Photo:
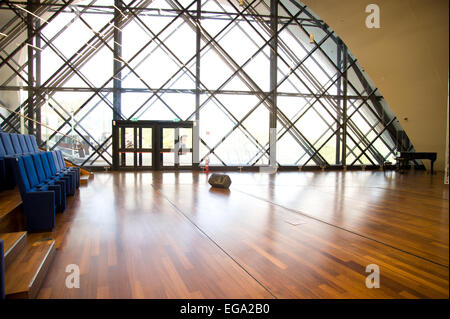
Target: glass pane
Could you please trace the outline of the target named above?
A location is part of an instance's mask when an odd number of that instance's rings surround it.
[[[192,129],[190,128],[180,128],[179,131],[180,145],[180,149],[182,150],[187,149],[191,149],[192,147]]]
[[[163,166],[174,166],[175,161],[175,157],[173,152],[167,153],[163,153]]]
[[[128,166],[134,166],[134,153],[125,153],[125,165]]]
[[[192,164],[192,153],[190,152],[186,152],[179,155],[179,162],[180,166],[191,166]]]
[[[142,128],[142,148],[152,148],[152,128]]]
[[[142,166],[152,166],[152,153],[142,153]]]
[[[163,146],[161,146],[165,149],[174,149],[175,130],[174,128],[163,128]]]
[[[125,131],[125,148],[134,148],[134,128],[126,128]]]

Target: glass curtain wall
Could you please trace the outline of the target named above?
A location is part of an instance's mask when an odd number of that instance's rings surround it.
[[[0,121],[3,131],[18,132],[22,129],[37,136],[41,146],[48,149],[60,149],[77,164],[85,166],[112,166],[112,120],[169,120],[198,121],[199,135],[198,145],[200,166],[208,159],[211,166],[257,166],[269,164],[269,130],[272,111],[276,124],[276,158],[278,165],[291,167],[347,165],[381,165],[387,161],[393,162],[397,151],[412,150],[412,145],[380,93],[341,39],[317,16],[298,0],[178,0],[102,0],[62,1],[46,0],[37,5],[19,6],[8,1],[1,5],[0,44]],[[20,119],[20,112],[46,126]]]

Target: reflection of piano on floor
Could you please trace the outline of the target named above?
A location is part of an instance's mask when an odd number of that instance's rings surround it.
[[[435,152],[401,152],[399,157],[396,158],[398,165],[398,169],[401,171],[406,168],[407,168],[408,162],[414,160],[418,160],[427,159],[431,161],[431,173],[432,175],[434,171],[433,169],[434,163],[437,157],[437,153]]]

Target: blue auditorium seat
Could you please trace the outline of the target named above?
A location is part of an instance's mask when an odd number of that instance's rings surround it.
[[[3,240],[0,239],[0,299],[5,299],[5,274],[4,255],[4,244]]]
[[[18,155],[14,149],[11,139],[10,135],[11,134],[2,132],[1,134],[0,132],[0,139],[2,140],[4,151],[5,171],[5,181],[4,188],[9,189],[13,189],[16,185],[14,176],[12,162],[8,159],[13,159],[15,158],[13,157]]]
[[[1,138],[0,139],[0,190],[6,188],[6,174],[5,157],[6,153]]]
[[[41,159],[41,161],[44,171],[46,179],[50,180],[61,181],[65,186],[65,193],[66,195],[70,193],[70,187],[69,182],[68,182],[64,179],[62,175],[61,176],[53,175],[51,170],[50,167],[47,156],[46,156],[45,152],[39,152],[41,153],[36,153],[33,155],[38,155]]]
[[[62,152],[63,151],[57,150],[53,152],[54,154],[54,159],[56,154],[56,159],[59,163],[61,170],[68,172],[75,172],[76,187],[79,188],[80,184],[80,169],[77,167],[68,167],[66,166]]]
[[[1,134],[0,132],[0,138],[2,139],[3,145],[5,149],[6,155],[9,156],[20,155],[18,152],[17,154],[13,146],[10,135],[11,134],[2,132]]]
[[[25,153],[24,152],[21,146],[19,141],[18,134],[12,133],[8,134],[10,135],[11,141],[14,148],[15,152],[17,155],[21,155]]]
[[[19,134],[21,135],[18,135],[19,142],[23,152],[23,154],[29,154],[34,153],[34,151],[33,149],[29,149],[27,144],[25,140],[25,135]]]
[[[53,158],[55,165],[57,173],[61,174],[65,174],[69,176],[72,176],[72,179],[74,183],[74,187],[77,188],[79,187],[79,183],[77,183],[77,175],[76,171],[70,170],[69,171],[66,167],[65,169],[65,165],[66,164],[62,165],[59,157],[57,153],[57,151],[52,151],[51,154]]]
[[[32,147],[33,151],[35,152],[39,152],[38,143],[37,145],[36,137],[33,135],[28,135],[28,137],[30,140]]]
[[[59,167],[59,164],[57,167],[56,164],[53,158],[52,152],[45,152],[51,172],[52,176],[57,176],[67,181],[68,185],[69,185],[67,194],[71,195],[75,194],[76,184],[75,178],[74,178],[73,174],[62,172]]]
[[[49,189],[47,185],[44,185],[40,187],[32,187],[30,183],[24,163],[24,159],[19,155],[13,162],[14,173],[15,175],[21,196],[26,219],[26,229],[31,232],[34,231],[49,231],[53,229],[55,225],[55,192]]]
[[[45,181],[41,182],[39,176],[38,170],[31,155],[26,155],[22,157],[23,159],[30,187],[35,188],[41,188],[45,187],[49,190],[55,191],[55,209],[60,212],[64,211],[65,207],[65,185],[61,185],[50,180],[46,182]]]
[[[32,140],[31,135],[24,135],[25,141],[30,152],[38,152],[34,149]]]
[[[53,176],[47,177],[47,176],[44,169],[44,164],[43,166],[41,155],[38,153],[36,153],[31,155],[33,159],[33,161],[35,165],[37,175],[40,183],[51,184],[59,185],[61,190],[61,202],[59,206],[58,205],[57,210],[61,212],[65,210],[66,204],[66,194],[67,196],[66,187],[66,183],[64,180],[55,178]]]

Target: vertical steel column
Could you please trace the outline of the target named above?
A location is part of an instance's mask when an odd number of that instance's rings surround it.
[[[277,107],[277,75],[278,67],[277,69],[278,43],[278,0],[270,0],[270,18],[271,16],[270,24],[272,40],[270,42],[270,90],[271,94],[269,100],[271,106],[269,122],[269,165],[272,167],[276,167],[277,162],[276,151],[276,147]]]
[[[44,92],[42,92],[40,87],[41,85],[41,50],[36,50],[35,59],[35,67],[36,71],[35,75],[36,89],[36,107],[35,114],[36,126],[36,130],[35,134],[37,139],[38,146],[42,144],[41,127],[41,117],[42,111],[41,111],[43,103],[42,98]],[[41,48],[41,42],[40,31],[38,31],[35,40],[35,45],[37,48]],[[39,20],[36,23],[36,29],[39,30],[41,24]]]
[[[347,47],[343,44],[342,40],[338,40],[342,46],[342,52],[343,56],[342,59],[342,67],[341,71],[343,71],[343,78],[342,85],[343,83],[342,92],[342,99],[343,103],[342,110],[342,119],[343,123],[345,123],[342,127],[342,152],[341,161],[342,165],[346,166],[346,152],[347,148],[346,144],[347,138],[347,85],[347,72],[348,56]]]
[[[113,80],[113,105],[114,109],[113,116],[113,120],[121,120],[121,112],[122,78],[122,72],[120,71],[122,63],[120,61],[122,53],[122,34],[120,30],[120,26],[121,14],[117,8],[121,9],[120,8],[121,4],[121,0],[115,0],[114,19],[114,51],[113,70],[115,77]]]
[[[31,119],[35,119],[34,112],[34,104],[33,100],[34,90],[34,52],[33,45],[34,47],[33,34],[33,27],[34,25],[33,20],[34,16],[28,13],[27,16],[27,43],[29,44],[27,49],[28,69],[28,100],[27,107],[25,111],[27,117]],[[27,0],[27,9],[29,12],[33,12],[35,7],[34,4],[35,0]],[[28,121],[28,134],[35,134],[34,129],[34,122],[29,120]]]
[[[199,134],[200,118],[200,111],[199,113],[200,105],[200,58],[201,34],[200,26],[199,26],[201,18],[201,0],[197,0],[197,6],[196,23],[197,21],[196,30],[196,76],[195,83],[196,87],[195,106],[195,119],[193,129],[193,165],[194,169],[198,168],[200,160],[199,152],[200,138]]]
[[[337,120],[336,124],[341,126],[342,122],[342,107],[343,103],[342,92],[342,77],[339,77],[336,83],[337,89],[337,97],[338,95],[337,102]],[[341,164],[341,134],[342,128],[336,131],[336,164]],[[340,43],[338,44],[337,45],[337,67],[340,72],[342,69],[342,52]]]

